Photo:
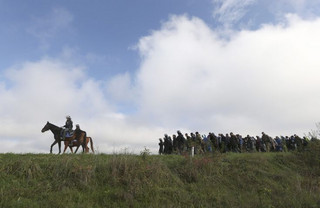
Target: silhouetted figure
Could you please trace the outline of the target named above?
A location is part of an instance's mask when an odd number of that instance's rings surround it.
[[[160,137],[159,139],[159,155],[162,155],[164,152],[164,148],[163,150],[164,144],[164,143],[162,139]]]
[[[178,130],[177,133],[178,135],[176,139],[177,141],[178,150],[179,154],[182,154],[183,150],[184,152],[185,141],[186,143],[185,139],[186,140],[181,132]]]

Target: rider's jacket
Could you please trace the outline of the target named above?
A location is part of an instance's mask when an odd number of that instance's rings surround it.
[[[69,120],[67,120],[65,125],[62,127],[64,127],[69,130],[72,130],[73,126],[73,123],[71,119]]]

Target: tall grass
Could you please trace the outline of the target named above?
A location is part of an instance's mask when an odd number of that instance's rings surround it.
[[[69,154],[61,155],[31,154],[0,154],[0,207],[320,207],[320,157],[319,144],[315,144],[302,153],[253,153],[237,154],[233,153],[208,155],[195,157],[171,155],[163,156],[150,155],[144,151],[139,155],[123,154],[73,155]]]

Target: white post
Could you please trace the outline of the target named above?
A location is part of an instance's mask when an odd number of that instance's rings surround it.
[[[194,157],[194,146],[192,146],[191,152],[191,156]]]

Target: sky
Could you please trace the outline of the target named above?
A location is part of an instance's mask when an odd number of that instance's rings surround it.
[[[202,134],[215,133],[235,133],[256,136],[264,132],[272,136],[297,134],[301,136],[308,133],[319,122],[320,90],[320,60],[318,56],[320,49],[320,2],[316,0],[164,0],[137,0],[133,1],[115,0],[58,0],[54,1],[44,0],[23,1],[15,0],[0,0],[0,136],[1,140],[0,153],[49,153],[50,146],[54,140],[51,132],[40,133],[47,121],[58,126],[64,126],[67,115],[93,138],[95,150],[99,153],[139,153],[146,148],[156,155],[158,147],[158,140],[165,134],[173,135],[178,130],[187,133],[198,131]],[[53,152],[58,153],[58,146],[54,146]]]

